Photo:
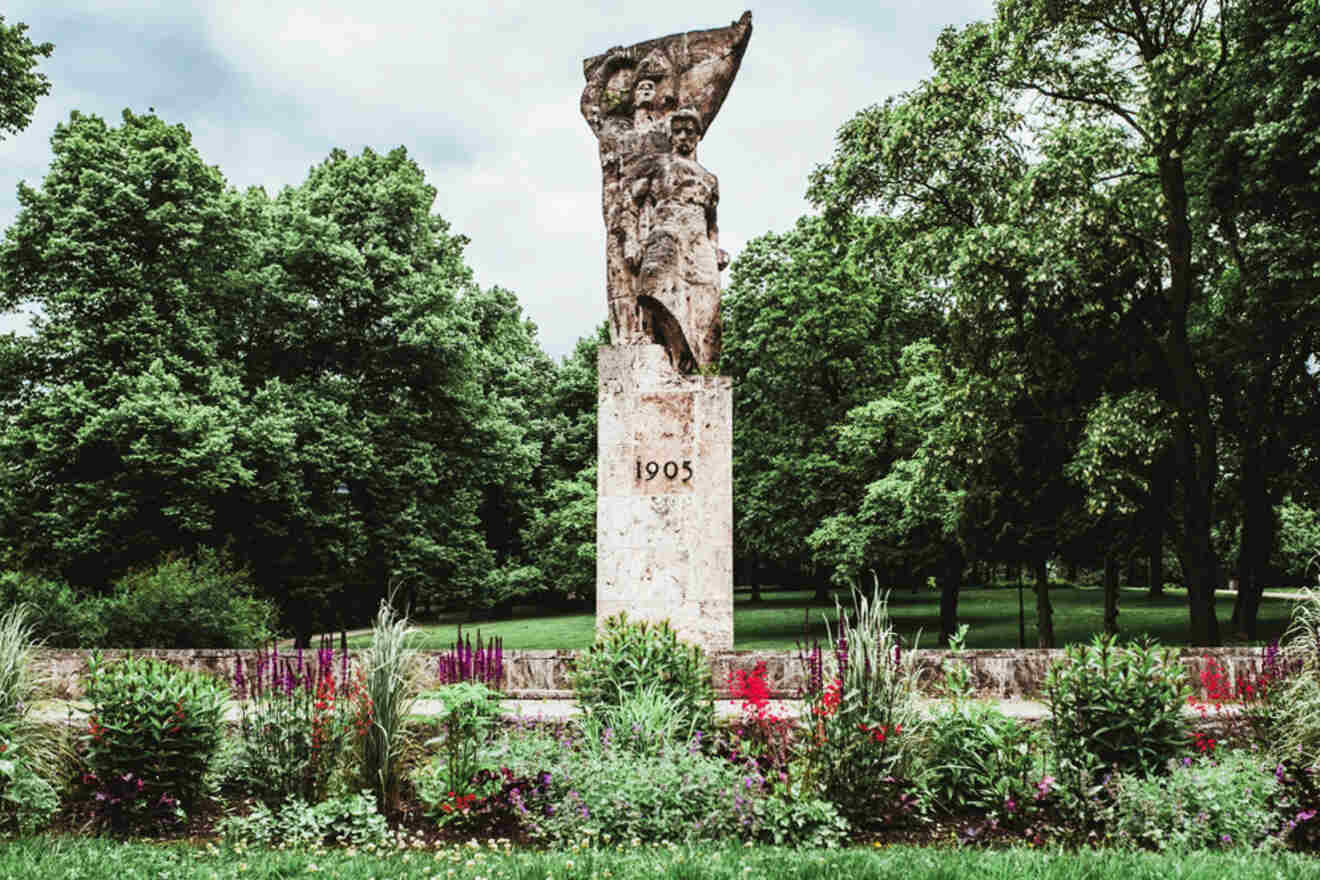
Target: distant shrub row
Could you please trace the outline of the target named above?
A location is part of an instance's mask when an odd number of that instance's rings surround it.
[[[12,571],[0,572],[0,607],[12,607],[22,602],[32,606],[33,633],[50,648],[122,648],[145,647],[185,649],[255,646],[271,636],[276,618],[275,608],[266,600],[254,597],[246,572],[234,568],[221,554],[205,550],[195,558],[167,557],[152,568],[129,573],[114,583],[109,596],[86,596],[64,582]]]

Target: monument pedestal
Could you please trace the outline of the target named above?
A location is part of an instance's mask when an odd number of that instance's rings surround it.
[[[600,346],[598,356],[597,628],[608,617],[625,611],[629,619],[668,620],[680,639],[702,646],[707,652],[733,649],[732,465],[732,379],[725,377],[681,375],[672,370],[661,345]]]

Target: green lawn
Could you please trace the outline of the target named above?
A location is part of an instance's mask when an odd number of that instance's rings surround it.
[[[26,837],[0,845],[0,877],[28,880],[96,880],[244,880],[248,878],[310,878],[320,876],[350,880],[549,880],[749,880],[812,880],[830,878],[885,880],[1084,880],[1091,878],[1123,878],[1127,880],[1253,880],[1258,877],[1291,880],[1317,876],[1320,869],[1312,855],[1271,852],[1197,852],[1181,855],[1099,849],[1066,850],[1060,848],[991,850],[901,846],[816,850],[794,850],[765,846],[657,844],[599,846],[545,851],[510,849],[489,843],[439,848],[387,847],[369,852],[350,849],[276,850],[121,841],[89,837]]]
[[[752,603],[748,594],[738,593],[735,599],[735,649],[792,649],[803,634],[804,610],[810,617],[812,636],[825,639],[824,616],[834,617],[834,606],[812,605],[811,591],[766,590],[761,603]],[[462,625],[465,634],[502,637],[506,649],[582,649],[593,639],[594,615],[581,613],[538,616],[535,608],[519,608],[513,620]],[[970,625],[968,648],[1016,648],[1018,644],[1018,594],[1014,588],[968,588],[961,593],[957,618]],[[1143,589],[1125,589],[1122,594],[1119,619],[1121,637],[1132,640],[1146,633],[1169,645],[1187,644],[1188,614],[1185,592],[1172,592],[1152,601]],[[1051,590],[1057,645],[1087,641],[1103,628],[1103,594],[1099,588],[1056,587]],[[936,592],[899,590],[890,594],[890,613],[897,629],[909,639],[920,630],[922,645],[932,646],[938,634],[939,596]],[[1267,598],[1262,603],[1259,618],[1260,643],[1281,635],[1287,625],[1293,601]],[[449,648],[458,634],[458,622],[423,624],[412,645],[425,651]],[[1034,594],[1024,591],[1027,646],[1035,646]],[[1227,621],[1232,609],[1232,595],[1220,594],[1216,604],[1224,636],[1229,636]],[[360,636],[349,639],[352,648],[365,648],[370,637]]]

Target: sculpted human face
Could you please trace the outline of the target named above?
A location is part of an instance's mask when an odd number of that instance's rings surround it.
[[[636,85],[634,93],[634,104],[638,107],[652,107],[656,94],[656,86],[655,82],[649,79],[642,79]]]
[[[675,152],[687,158],[693,154],[699,140],[696,124],[691,119],[680,118],[673,121],[671,128],[671,141]]]

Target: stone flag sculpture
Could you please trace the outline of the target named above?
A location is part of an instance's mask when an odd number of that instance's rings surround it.
[[[609,51],[584,61],[586,83],[581,100],[581,112],[598,139],[602,174],[602,206],[606,230],[607,289],[612,343],[616,345],[657,344],[664,347],[669,363],[681,373],[693,373],[717,363],[720,352],[720,274],[729,258],[718,246],[716,212],[719,196],[717,178],[698,163],[696,149],[722,105],[740,65],[752,31],[750,11],[728,27],[672,35]]]
[[[750,12],[728,27],[667,36],[586,59],[581,111],[599,140],[611,342],[598,351],[597,625],[623,611],[632,620],[668,621],[681,638],[711,651],[732,649],[732,380],[712,374],[721,354],[720,273],[729,260],[717,242],[718,181],[697,161],[697,146],[717,114],[739,68],[751,31]]]

